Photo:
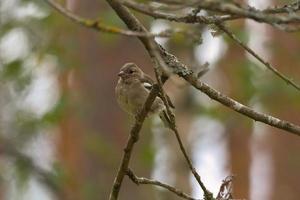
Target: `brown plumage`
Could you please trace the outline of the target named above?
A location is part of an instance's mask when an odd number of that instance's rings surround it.
[[[118,74],[119,78],[117,85],[115,89],[117,100],[121,108],[128,113],[134,116],[141,110],[148,96],[154,82],[149,75],[145,74],[136,64],[132,63],[126,63],[120,70]],[[162,119],[164,123],[169,122],[166,115],[165,106],[161,98],[158,96],[154,101],[150,110],[148,114],[159,114]],[[168,96],[167,98],[169,103],[171,107],[174,107]]]

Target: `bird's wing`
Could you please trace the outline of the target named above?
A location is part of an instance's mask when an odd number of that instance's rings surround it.
[[[141,83],[142,82],[144,87],[149,91],[151,90],[154,83],[154,82],[151,77],[145,74],[144,75],[141,79]],[[175,108],[175,107],[170,98],[167,94],[166,97],[169,105],[171,108]],[[159,95],[161,99],[161,94],[159,94]]]
[[[140,79],[144,87],[149,91],[152,89],[154,82],[151,78],[151,77],[145,74],[144,74],[142,78]]]

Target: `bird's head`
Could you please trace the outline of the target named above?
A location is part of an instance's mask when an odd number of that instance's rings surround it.
[[[127,80],[137,78],[141,78],[143,73],[141,70],[136,64],[132,63],[126,63],[122,68],[121,66],[120,73],[119,71],[118,76],[123,80]]]

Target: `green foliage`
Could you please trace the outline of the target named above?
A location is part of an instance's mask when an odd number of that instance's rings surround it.
[[[234,66],[237,70],[238,87],[238,91],[240,91],[241,99],[246,102],[250,100],[254,95],[256,93],[256,89],[253,84],[253,77],[255,77],[255,71],[259,71],[260,70],[259,68],[255,68],[254,64],[248,61],[249,60],[243,60],[245,61],[241,63],[237,63],[237,66]]]
[[[16,79],[14,78],[19,77],[22,71],[22,61],[20,60],[16,60],[12,62],[5,65],[4,65],[3,69],[4,68],[1,74],[4,77],[2,78],[12,79]]]
[[[70,176],[63,166],[59,162],[55,162],[52,167],[52,173],[51,180],[57,188],[58,189],[67,182]]]
[[[55,124],[59,122],[62,119],[64,111],[68,101],[66,96],[62,96],[58,102],[56,104],[53,109],[48,112],[42,117],[40,122],[42,123],[46,123]]]
[[[96,180],[90,179],[89,182],[87,182],[82,185],[82,189],[83,193],[82,199],[97,199],[97,197],[99,194],[99,186]]]
[[[88,137],[87,138],[86,136],[84,145],[90,154],[94,155],[99,158],[103,158],[101,160],[106,162],[103,163],[113,163],[114,161],[115,154],[117,153],[115,148],[104,138],[102,138],[100,134],[90,133],[86,135],[90,136]],[[106,156],[109,154],[111,156]]]
[[[142,149],[141,155],[141,159],[143,164],[148,167],[153,165],[153,163],[155,155],[155,151],[152,145],[148,144],[146,145],[144,145]]]
[[[202,35],[202,26],[196,25],[193,26],[189,25],[181,25],[183,24],[178,25],[174,25],[170,24],[172,25],[171,27],[172,31],[165,31],[167,32],[171,35],[169,43],[171,43],[177,45],[181,47],[186,47],[188,48],[200,45],[200,43],[201,45],[203,40]],[[174,32],[173,30],[174,28]]]
[[[32,166],[30,161],[26,159],[18,158],[17,157],[15,164],[16,167],[17,181],[18,188],[22,189],[23,188],[27,186],[27,183],[30,177],[31,171],[32,171],[31,166]]]

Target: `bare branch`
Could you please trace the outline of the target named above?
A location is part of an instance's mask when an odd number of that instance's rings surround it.
[[[282,13],[287,13],[296,12],[300,10],[300,3],[299,1],[295,1],[295,2],[282,6],[279,7],[277,6],[270,8],[268,8],[262,11],[262,12],[267,13],[271,13],[275,14]]]
[[[198,23],[211,24],[218,23],[226,21],[239,19],[246,18],[254,20],[260,22],[266,23],[278,29],[283,30],[282,25],[295,24],[300,24],[300,16],[293,13],[293,15],[289,14],[285,16],[281,15],[277,15],[272,13],[264,12],[264,10],[260,10],[252,8],[248,6],[243,6],[239,7],[236,5],[231,3],[221,2],[216,0],[202,1],[197,1],[193,6],[199,9],[218,12],[226,14],[223,16],[202,16],[194,16],[190,14],[185,15],[181,15],[163,12],[159,11],[154,7],[148,4],[138,3],[134,1],[128,0],[123,0],[122,3],[128,7],[133,9],[144,14],[157,18],[178,22],[187,23]],[[299,8],[296,9],[299,10]]]
[[[250,48],[240,40],[230,31],[223,25],[219,23],[216,23],[217,28],[218,27],[227,34],[230,38],[236,42],[244,49],[250,54],[253,56],[270,70],[276,75],[283,80],[288,84],[292,86],[298,90],[300,90],[300,86],[294,82],[289,78],[280,72],[269,63],[262,58],[257,54]]]
[[[197,16],[192,14],[184,15],[175,14],[162,12],[157,10],[156,8],[150,5],[148,5],[129,0],[123,0],[122,2],[125,6],[152,17],[156,19],[158,18],[167,20],[172,21],[186,23],[196,23],[213,24],[217,22],[222,22],[233,19],[237,19],[236,18],[229,15],[219,16],[209,17],[211,16]]]
[[[117,27],[109,26],[105,24],[99,20],[88,19],[78,16],[60,5],[60,4],[56,3],[55,0],[45,0],[47,3],[61,14],[63,15],[74,22],[89,28],[94,29],[98,31],[115,34],[119,34],[127,36],[132,36],[137,37],[135,36],[142,37],[169,37],[173,34],[178,33],[182,34],[186,34],[186,33],[180,30],[170,30],[164,31],[160,33],[154,34],[156,33],[146,33],[138,32],[127,30],[122,29]]]
[[[203,1],[198,1],[193,5],[195,6],[202,9],[219,12],[238,16],[255,20],[255,21],[267,23],[271,25],[275,24],[274,23],[278,24],[282,24],[299,23],[300,21],[300,16],[296,15],[289,15],[285,16],[279,15],[272,15],[268,13],[263,10],[259,10],[254,8],[247,5],[237,5],[236,3],[224,2],[220,2],[220,0],[201,0]],[[295,9],[299,11],[299,8]]]
[[[217,101],[227,107],[256,121],[259,121],[274,127],[284,130],[288,131],[290,133],[300,136],[300,126],[287,121],[276,118],[270,115],[258,112],[236,101],[216,90],[212,88],[198,79],[197,75],[194,74],[192,70],[188,70],[186,66],[182,63],[178,61],[178,60],[175,56],[171,54],[161,47],[162,54],[165,61],[168,65],[173,71],[175,73],[179,76],[183,78],[192,85],[192,86],[201,91],[211,98]]]
[[[176,188],[169,185],[156,180],[153,180],[142,177],[138,177],[131,171],[133,170],[128,169],[127,174],[127,175],[134,183],[138,185],[141,184],[148,184],[158,186],[166,189],[180,197],[184,198],[182,199],[193,200],[201,200],[192,197],[185,193],[177,189]]]

